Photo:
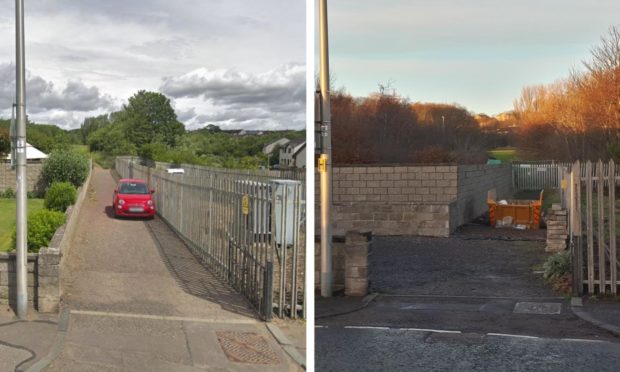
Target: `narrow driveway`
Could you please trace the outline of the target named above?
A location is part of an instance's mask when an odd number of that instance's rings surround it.
[[[160,370],[189,371],[210,369],[223,370],[297,370],[258,320],[243,298],[212,275],[201,265],[167,226],[157,218],[151,221],[112,218],[111,203],[115,181],[109,171],[95,167],[70,251],[65,253],[61,284],[63,307],[71,311],[63,351],[47,370],[52,371],[153,371]]]

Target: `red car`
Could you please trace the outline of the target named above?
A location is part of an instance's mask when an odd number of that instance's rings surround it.
[[[114,191],[112,207],[113,206],[115,217],[123,216],[124,217],[146,217],[153,218],[156,212],[155,202],[152,199],[152,194],[156,191],[152,189],[149,190],[145,181],[138,179],[121,179]]]

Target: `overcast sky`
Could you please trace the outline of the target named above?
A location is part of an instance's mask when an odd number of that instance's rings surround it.
[[[329,0],[330,64],[336,87],[343,87],[354,96],[363,96],[378,90],[378,83],[391,83],[398,93],[409,97],[412,101],[458,103],[472,111],[496,114],[513,108],[512,101],[519,97],[521,88],[526,85],[549,83],[567,76],[571,68],[581,68],[581,61],[589,57],[589,51],[607,31],[610,26],[620,24],[620,0],[524,0],[516,1],[470,0]]]
[[[211,123],[226,128],[276,129],[287,128],[302,129],[305,125],[305,5],[302,1],[260,0],[104,0],[26,0],[25,4],[27,91],[27,111],[31,120],[57,124],[65,128],[78,128],[84,118],[120,109],[130,96],[142,89],[162,92],[172,100],[179,119],[191,130]],[[0,103],[0,116],[8,119],[15,91],[15,49],[14,0],[0,0]]]

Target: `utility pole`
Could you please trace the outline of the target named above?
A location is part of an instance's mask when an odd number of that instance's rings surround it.
[[[332,240],[330,216],[331,202],[332,151],[331,144],[331,118],[330,95],[329,63],[327,9],[327,0],[319,0],[319,26],[320,48],[320,87],[322,122],[320,131],[322,144],[318,167],[320,175],[320,179],[321,237],[321,297],[332,297]]]
[[[24,30],[24,0],[16,0],[16,120],[16,141],[14,145],[16,149],[16,179],[17,183],[16,202],[17,206],[16,211],[16,272],[17,316],[23,320],[27,315],[27,303],[28,299],[27,284],[27,203],[26,134],[25,86],[25,53]]]

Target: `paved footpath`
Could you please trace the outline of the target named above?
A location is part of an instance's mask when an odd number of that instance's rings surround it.
[[[243,298],[208,272],[195,258],[163,222],[157,218],[150,221],[113,219],[110,206],[115,182],[109,171],[95,168],[86,199],[80,214],[72,249],[64,255],[64,269],[61,275],[62,307],[55,346],[44,370],[49,371],[248,371],[295,371],[301,369],[288,355],[262,322],[258,320]],[[10,348],[14,361],[31,357],[27,350]],[[9,348],[0,342],[0,348]]]

